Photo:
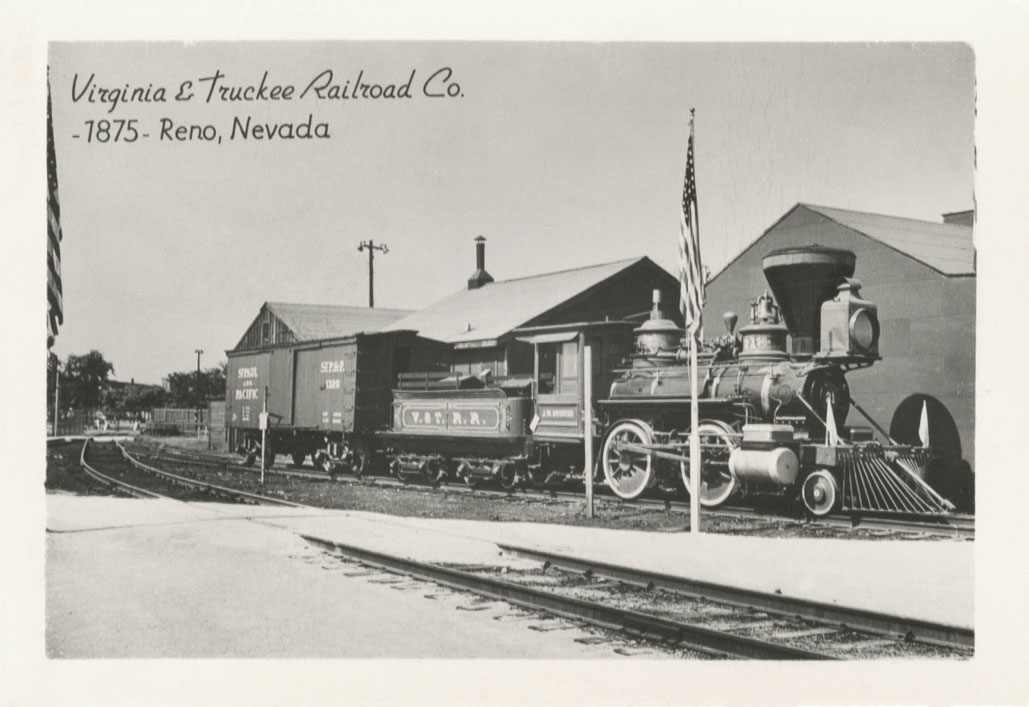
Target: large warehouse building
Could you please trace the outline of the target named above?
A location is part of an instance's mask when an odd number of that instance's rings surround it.
[[[924,401],[929,415],[930,446],[957,466],[963,461],[975,466],[975,367],[976,265],[971,211],[945,214],[939,223],[802,204],[795,205],[708,283],[705,311],[708,336],[718,335],[714,325],[727,310],[739,313],[741,326],[747,323],[751,302],[768,287],[762,271],[762,258],[775,249],[816,244],[850,250],[856,254],[855,277],[863,283],[862,296],[878,305],[881,328],[880,351],[883,361],[848,376],[853,398],[899,441],[915,444]],[[865,423],[853,410],[846,423],[860,425]]]

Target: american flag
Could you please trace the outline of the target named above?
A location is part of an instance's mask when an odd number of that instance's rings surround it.
[[[691,116],[686,168],[682,198],[679,247],[680,309],[683,316],[687,333],[692,337],[696,337],[702,326],[702,311],[705,297],[703,275],[699,239],[699,223],[694,162],[694,149],[693,120]]]
[[[48,299],[47,334],[49,346],[57,334],[59,324],[63,324],[63,309],[62,286],[60,266],[60,245],[62,238],[60,222],[60,210],[58,198],[58,185],[49,83],[48,80],[47,115],[47,163],[48,185],[47,213],[48,217],[47,263]]]

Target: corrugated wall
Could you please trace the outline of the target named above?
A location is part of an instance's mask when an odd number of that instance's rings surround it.
[[[888,430],[900,403],[913,394],[927,395],[939,400],[956,423],[962,456],[974,466],[975,440],[975,329],[976,285],[974,277],[947,277],[899,252],[801,207],[761,238],[708,285],[705,313],[705,335],[709,338],[725,333],[721,318],[726,310],[738,312],[740,328],[749,322],[750,302],[767,289],[761,265],[762,257],[774,249],[816,244],[852,250],[857,256],[855,277],[863,283],[862,296],[877,304],[882,327],[880,350],[883,360],[869,369],[849,374],[853,396]],[[853,410],[848,418],[848,424],[865,424]]]

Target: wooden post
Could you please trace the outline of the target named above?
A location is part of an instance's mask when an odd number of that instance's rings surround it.
[[[265,468],[267,437],[268,416],[267,413],[268,391],[267,384],[264,388],[264,394],[263,411],[260,417],[260,425],[262,432],[261,463],[261,469],[260,484],[264,486],[265,480]]]
[[[690,336],[689,356],[690,360],[691,412],[691,428],[689,440],[690,452],[690,517],[691,533],[695,534],[700,532],[700,507],[699,500],[700,496],[701,454],[699,432],[698,392],[697,369],[697,341],[695,336]]]
[[[59,364],[55,366],[55,390],[54,413],[54,417],[53,436],[58,436],[59,432]]]
[[[594,518],[593,495],[593,453],[592,384],[592,346],[587,344],[583,348],[583,372],[584,408],[583,412],[584,430],[583,436],[584,442],[584,475],[586,499],[586,518]]]

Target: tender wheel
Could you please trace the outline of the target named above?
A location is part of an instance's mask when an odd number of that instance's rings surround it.
[[[499,482],[502,488],[506,491],[511,491],[516,488],[518,481],[518,475],[516,465],[510,462],[501,464],[498,476]]]
[[[807,477],[802,488],[802,499],[805,506],[813,515],[821,517],[830,513],[837,505],[839,496],[837,483],[832,474],[826,470],[817,470]]]
[[[466,486],[473,489],[478,488],[481,484],[481,479],[470,473],[468,471],[466,467],[462,466],[463,467],[458,469],[458,475]]]
[[[649,445],[653,439],[653,431],[647,424],[640,421],[633,420],[620,422],[610,429],[603,442],[601,454],[601,462],[607,484],[616,495],[627,500],[636,499],[648,486],[654,473],[652,456],[647,453],[626,449],[624,445]]]
[[[367,470],[369,466],[371,458],[371,454],[367,442],[363,439],[358,438],[353,441],[351,452],[351,471],[355,477],[360,478]]]
[[[427,479],[431,484],[435,485],[440,483],[445,474],[445,468],[439,459],[430,459],[425,462],[424,470]]]
[[[526,471],[526,475],[529,485],[534,489],[541,489],[545,487],[547,478],[549,477],[550,471],[542,466],[535,466],[530,465]]]
[[[701,447],[700,505],[704,507],[716,507],[725,502],[736,491],[736,480],[732,475],[728,466],[729,455],[737,445],[730,426],[720,421],[709,420],[699,423],[698,431]],[[692,488],[688,463],[680,462],[681,477],[688,494]]]

